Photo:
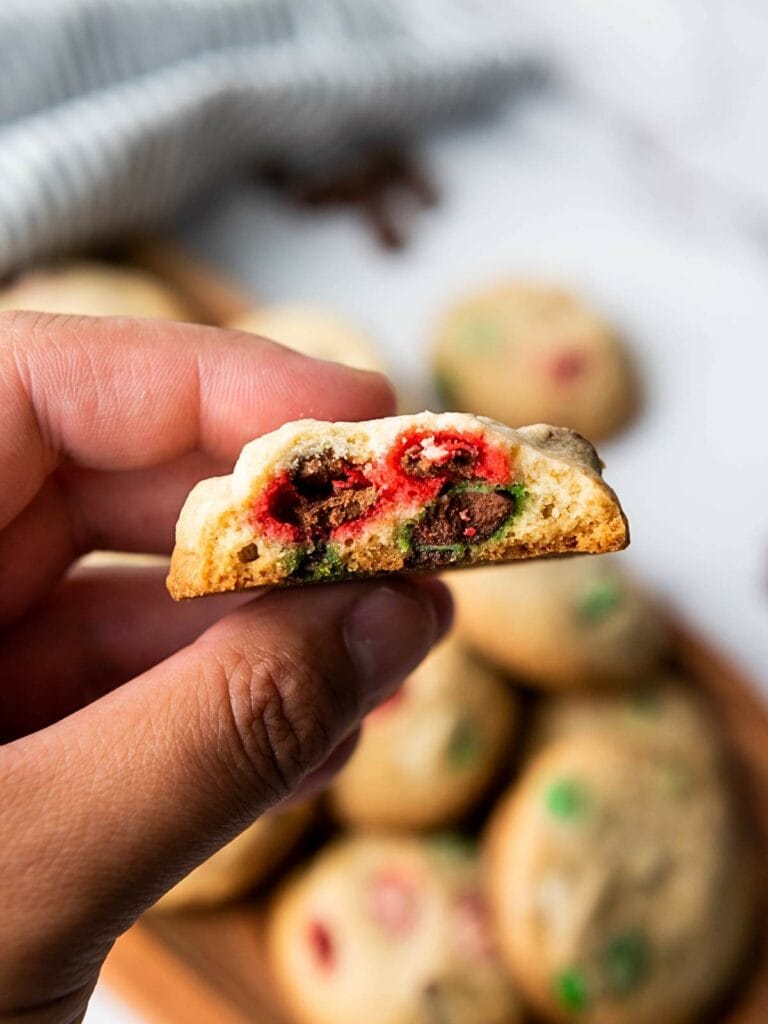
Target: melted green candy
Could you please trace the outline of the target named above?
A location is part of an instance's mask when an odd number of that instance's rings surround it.
[[[450,764],[454,767],[460,769],[470,768],[476,763],[482,752],[482,740],[473,723],[465,719],[461,719],[456,725],[450,737],[447,754]]]
[[[545,795],[546,806],[551,815],[557,818],[567,820],[577,819],[583,816],[588,803],[588,795],[586,789],[580,782],[570,779],[560,779],[551,784]]]
[[[640,930],[633,930],[616,936],[607,943],[601,955],[602,974],[607,988],[614,995],[621,996],[629,994],[644,982],[648,975],[650,967],[650,950],[647,938]]]
[[[623,587],[618,581],[610,579],[601,579],[592,583],[585,592],[578,606],[579,617],[588,624],[598,624],[610,615],[622,602],[624,595]]]
[[[563,971],[554,978],[554,994],[559,1006],[569,1012],[577,1013],[585,1009],[589,1001],[586,981],[583,974],[577,969],[571,968]]]

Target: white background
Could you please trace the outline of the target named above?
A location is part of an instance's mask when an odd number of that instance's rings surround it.
[[[573,0],[563,25],[563,6],[546,1],[520,5],[556,79],[542,91],[522,93],[497,116],[444,135],[423,149],[443,194],[442,206],[413,222],[414,239],[404,254],[382,253],[350,213],[296,211],[250,185],[234,186],[197,213],[183,229],[181,237],[265,299],[321,301],[371,327],[398,381],[425,385],[430,330],[442,307],[468,288],[515,273],[561,281],[580,289],[622,326],[640,361],[648,395],[643,417],[622,436],[602,448],[607,478],[620,494],[632,524],[633,540],[626,558],[683,610],[688,618],[747,668],[768,696],[768,456],[766,450],[768,391],[768,111],[768,10],[758,2],[681,0],[672,8],[654,0],[597,5],[589,0]],[[116,1024],[134,1019],[100,986],[87,1017],[89,1024]]]

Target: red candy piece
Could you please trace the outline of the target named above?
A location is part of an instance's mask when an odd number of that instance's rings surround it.
[[[492,953],[493,949],[490,934],[490,927],[488,909],[482,895],[479,891],[472,889],[465,892],[460,896],[455,905],[455,937],[458,948],[467,955],[476,959],[487,959]]]
[[[559,383],[569,383],[581,376],[588,366],[588,359],[586,355],[576,350],[570,350],[556,354],[549,364],[549,369],[552,377]]]
[[[325,970],[329,970],[334,966],[335,952],[333,940],[329,929],[324,923],[314,920],[309,923],[307,937],[318,964]]]
[[[403,872],[395,868],[388,868],[380,871],[371,881],[369,891],[369,908],[372,916],[383,929],[398,937],[406,936],[415,926],[418,916],[418,887],[415,879],[407,877]]]

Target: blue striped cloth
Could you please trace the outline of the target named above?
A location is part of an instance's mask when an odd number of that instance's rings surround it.
[[[38,259],[128,230],[150,227],[172,216],[185,202],[239,166],[264,158],[316,162],[325,161],[363,137],[381,139],[419,131],[478,104],[497,100],[515,80],[527,54],[513,27],[509,0],[0,0],[0,275]]]

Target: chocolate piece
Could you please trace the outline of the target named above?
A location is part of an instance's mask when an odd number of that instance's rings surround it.
[[[378,493],[359,469],[347,460],[336,457],[329,453],[320,453],[305,458],[296,464],[290,476],[290,486],[275,501],[272,511],[278,519],[300,527],[306,537],[316,540],[328,536],[331,531],[343,523],[359,518],[377,499]]]
[[[414,526],[411,532],[413,546],[440,547],[465,543],[478,543],[491,537],[509,518],[515,512],[516,502],[514,495],[502,490],[466,489],[453,491],[439,497],[426,509],[423,517]]]
[[[422,444],[414,444],[407,449],[402,457],[401,463],[402,467],[408,474],[418,478],[425,478],[439,476],[448,476],[455,479],[470,479],[473,474],[473,468],[477,460],[477,450],[470,446],[455,448],[446,459],[439,461],[426,458]]]
[[[241,548],[238,554],[238,558],[241,563],[247,563],[256,560],[259,556],[259,550],[256,543],[250,543]]]

